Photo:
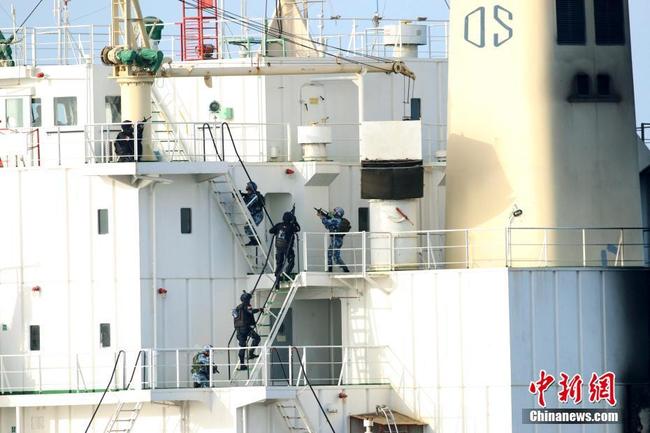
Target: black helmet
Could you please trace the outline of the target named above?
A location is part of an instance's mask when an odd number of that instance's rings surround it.
[[[121,127],[123,132],[133,132],[133,125],[131,121],[129,120],[125,120],[124,122],[123,120]]]
[[[257,190],[257,186],[255,182],[251,181],[246,184],[246,190],[251,190],[249,191],[256,192]]]
[[[252,295],[249,293],[245,291],[244,290],[240,297],[240,301],[245,303],[249,303],[252,298]]]
[[[290,212],[285,212],[282,218],[284,223],[289,223],[293,221],[294,219],[294,215]]]

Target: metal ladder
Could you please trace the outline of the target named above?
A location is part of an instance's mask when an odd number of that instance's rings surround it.
[[[289,433],[298,432],[314,433],[315,431],[310,425],[303,409],[298,399],[293,399],[289,400],[282,400],[276,403],[275,405],[288,429]]]
[[[253,273],[260,273],[267,258],[268,247],[263,236],[260,235],[249,211],[246,206],[241,195],[229,173],[211,181],[213,192],[220,209],[243,254]],[[245,245],[250,240],[251,235],[259,243],[257,247]],[[274,263],[269,259],[268,267],[273,273],[274,267]],[[252,234],[248,236],[245,231],[246,226],[250,226]]]
[[[165,158],[170,161],[190,161],[191,157],[186,144],[177,128],[171,121],[171,117],[167,109],[166,102],[157,89],[153,86],[152,91],[152,111],[151,126],[152,140],[156,146],[162,151]],[[191,128],[195,125],[189,125]]]
[[[129,433],[132,429],[139,414],[143,406],[142,402],[135,403],[131,406],[127,406],[125,403],[119,402],[104,431],[104,433]]]
[[[256,373],[262,368],[263,360],[264,355],[272,345],[286,316],[296,294],[301,281],[301,275],[290,281],[290,285],[286,284],[280,284],[273,288],[270,294],[264,311],[258,319],[258,327],[265,327],[269,329],[268,334],[260,334],[261,340],[259,345],[263,348],[259,358],[257,358],[253,367],[248,369],[250,373],[245,385],[251,385],[255,378]],[[278,296],[285,295],[281,305],[277,314],[273,314],[271,310],[273,306],[279,303]]]

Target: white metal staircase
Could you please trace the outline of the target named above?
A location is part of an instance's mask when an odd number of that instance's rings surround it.
[[[272,345],[282,325],[295,296],[300,285],[301,279],[300,275],[286,283],[282,283],[272,288],[264,311],[258,319],[258,328],[261,339],[260,344],[262,348],[262,352],[252,367],[249,366],[249,374],[245,385],[250,385],[257,380],[257,375],[265,366],[264,355],[271,356],[269,349]],[[273,313],[272,309],[277,309],[277,314]],[[268,333],[265,333],[264,329],[268,329]]]
[[[282,400],[275,403],[277,409],[289,432],[289,433],[298,432],[314,433],[315,431],[310,425],[303,409],[298,399]]]
[[[192,159],[186,143],[182,136],[179,126],[172,121],[168,108],[168,103],[158,89],[154,86],[152,89],[152,116],[150,121],[151,125],[152,140],[155,147],[162,151],[164,159],[171,161],[188,161]],[[196,126],[189,123],[186,127],[194,128]]]
[[[129,433],[132,429],[143,406],[143,402],[132,403],[134,404],[128,404],[120,402],[110,419],[103,433]]]
[[[268,247],[264,236],[259,232],[243,199],[230,174],[226,174],[211,181],[214,194],[220,209],[243,254],[253,273],[257,273],[261,272],[267,257]],[[257,242],[259,246],[246,246],[252,236]],[[272,272],[274,268],[273,260],[269,260],[268,267]],[[246,234],[245,227],[249,226],[251,230],[251,235]]]

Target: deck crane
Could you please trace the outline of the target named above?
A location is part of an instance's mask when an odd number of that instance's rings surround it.
[[[365,59],[361,62],[337,56],[331,64],[284,64],[276,58],[261,57],[254,65],[234,67],[228,67],[210,62],[183,62],[176,64],[165,58],[163,53],[157,49],[163,27],[162,22],[154,17],[144,17],[138,0],[110,0],[112,23],[110,38],[110,45],[103,48],[101,54],[102,63],[113,67],[112,78],[116,79],[120,87],[122,106],[122,120],[140,121],[151,117],[151,96],[152,86],[156,77],[172,78],[181,77],[203,77],[207,83],[214,77],[220,76],[333,74],[350,73],[356,74],[375,73],[400,74],[415,80],[415,74],[401,61],[393,61],[381,59]],[[142,140],[142,161],[155,161],[151,141],[151,128],[145,125]],[[290,0],[282,0],[275,15],[282,14],[282,4],[291,4]]]

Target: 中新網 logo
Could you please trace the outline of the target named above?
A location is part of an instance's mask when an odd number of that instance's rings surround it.
[[[607,372],[600,375],[594,372],[589,379],[588,388],[588,399],[590,403],[597,403],[603,401],[607,402],[612,407],[616,406],[615,387],[615,374],[611,372]],[[571,377],[562,371],[558,383],[559,389],[557,393],[559,403],[567,403],[571,401],[576,404],[582,403],[583,397],[583,380],[581,374],[576,374]],[[529,392],[537,396],[537,404],[542,408],[546,407],[545,393],[555,382],[555,377],[544,370],[540,370],[539,379],[535,381],[530,382],[529,388]]]

